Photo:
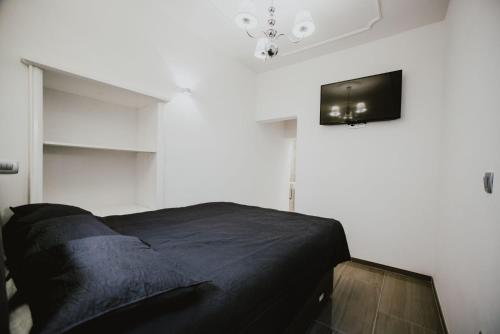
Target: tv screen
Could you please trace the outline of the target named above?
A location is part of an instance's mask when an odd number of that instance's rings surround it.
[[[320,125],[353,124],[396,119],[400,118],[401,110],[402,70],[391,72],[330,84],[322,85],[321,90]]]

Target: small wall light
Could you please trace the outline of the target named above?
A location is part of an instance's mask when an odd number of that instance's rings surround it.
[[[192,90],[189,88],[179,88],[179,92],[184,95],[192,95]]]

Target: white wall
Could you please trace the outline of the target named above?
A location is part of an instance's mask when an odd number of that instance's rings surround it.
[[[130,152],[99,150],[93,150],[76,148],[44,147],[44,201],[76,205],[90,210],[128,204],[138,203],[135,197],[136,191],[136,153]],[[78,171],[77,175],[65,171]],[[79,191],[67,191],[73,189]],[[105,191],[102,190],[105,184]]]
[[[296,211],[335,218],[342,222],[347,234],[352,256],[427,274],[434,273],[435,223],[437,212],[438,146],[441,118],[443,68],[443,25],[439,23],[360,46],[259,75],[258,80],[258,102],[257,119],[261,120],[297,116],[297,148]],[[320,85],[399,69],[403,69],[403,97],[402,120],[367,124],[365,128],[353,130],[345,126],[319,126]]]
[[[160,95],[169,95],[176,86],[192,88],[193,96],[174,96],[166,111],[167,130],[164,135],[166,143],[166,205],[182,205],[206,201],[227,200],[271,206],[276,197],[274,193],[280,167],[282,129],[272,125],[259,125],[254,120],[255,98],[255,74],[221,54],[180,25],[183,21],[168,9],[168,2],[157,0],[134,1],[112,0],[2,0],[0,7],[0,159],[20,160],[20,171],[18,175],[0,176],[0,207],[23,204],[27,202],[28,152],[28,69],[19,61],[22,57],[69,69],[79,73]]]
[[[500,333],[500,150],[500,109],[497,102],[500,91],[500,0],[469,1],[465,0],[451,0],[446,20],[448,50],[446,59],[445,92],[445,113],[443,125],[443,154],[441,215],[437,237],[437,269],[435,279],[442,307],[451,333],[480,333],[487,334]],[[486,194],[483,189],[482,177],[485,171],[497,172],[493,194]]]

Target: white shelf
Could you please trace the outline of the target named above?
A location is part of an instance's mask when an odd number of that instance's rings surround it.
[[[152,209],[141,205],[135,204],[126,204],[122,205],[119,205],[107,207],[93,208],[88,209],[95,215],[103,217],[113,215],[122,215],[127,214],[138,213],[147,211],[151,211]]]
[[[75,148],[90,149],[107,150],[120,151],[133,152],[156,153],[156,151],[154,150],[142,149],[135,148],[117,147],[106,146],[92,145],[81,144],[61,142],[49,141],[45,141],[42,143],[46,146],[51,146],[62,147]]]
[[[127,214],[151,210],[160,207],[163,202],[163,163],[164,157],[161,136],[164,124],[161,120],[164,107],[163,100],[93,79],[81,78],[76,74],[30,63],[30,79],[32,83],[30,87],[31,107],[31,133],[33,149],[30,155],[30,203],[45,202],[64,203],[79,206],[102,216],[120,214]]]

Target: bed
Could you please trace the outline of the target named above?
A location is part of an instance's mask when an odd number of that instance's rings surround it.
[[[150,303],[146,300],[79,324],[67,331],[76,333],[95,332],[104,328],[117,333],[303,333],[331,292],[334,265],[350,259],[345,235],[341,224],[335,220],[230,203],[217,202],[127,215],[103,217],[100,221],[119,235],[137,237],[152,249],[175,270],[196,281],[196,292],[190,291],[190,297],[173,304]],[[1,312],[4,320],[6,301],[3,297]]]

